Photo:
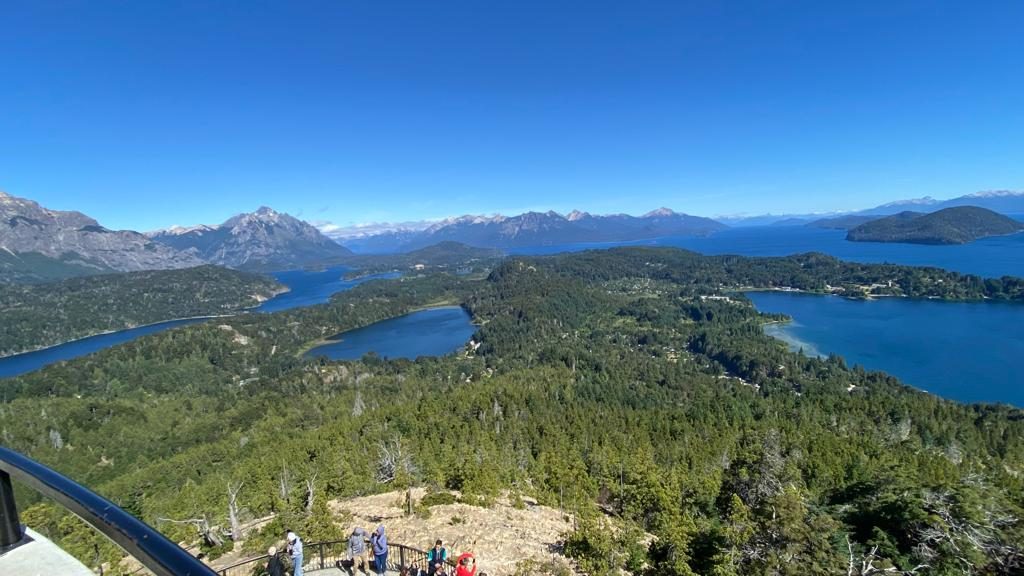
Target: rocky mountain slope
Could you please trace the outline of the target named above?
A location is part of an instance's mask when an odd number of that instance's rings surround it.
[[[33,201],[0,192],[0,280],[29,282],[114,271],[130,271],[183,268],[201,265],[202,261],[194,255],[185,253],[154,241],[142,234],[126,230],[115,231],[103,227],[95,220],[79,212],[50,210]]]
[[[290,215],[278,212],[268,207],[262,207],[255,212],[238,214],[218,226],[179,227],[149,233],[149,237],[164,245],[188,252],[207,262],[236,268],[259,269],[280,269],[300,267],[304,265],[349,256],[351,252],[324,235],[315,227]]]

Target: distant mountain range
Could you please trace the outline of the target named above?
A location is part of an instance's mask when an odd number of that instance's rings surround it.
[[[830,221],[841,225],[845,218],[855,216],[885,216],[907,211],[932,212],[951,207],[972,206],[983,208],[1004,214],[1024,214],[1024,191],[999,190],[978,192],[946,200],[939,200],[929,197],[896,201],[863,210],[825,214],[789,214],[725,217],[716,219],[731,226],[796,225],[812,224],[817,227],[826,227]],[[844,224],[839,228],[848,229],[850,225]]]
[[[555,212],[531,212],[509,217],[501,215],[489,216],[470,215],[442,220],[419,230],[405,228],[368,236],[339,238],[342,243],[358,252],[371,253],[404,252],[448,241],[479,247],[505,250],[515,248],[589,242],[631,241],[667,236],[690,235],[706,235],[728,228],[715,220],[675,212],[665,207],[640,216],[623,214],[607,215],[593,215],[586,212],[574,211],[564,216]]]
[[[202,260],[192,254],[184,253],[156,242],[138,232],[109,230],[95,220],[79,212],[50,210],[31,200],[15,197],[0,191],[0,281],[35,282],[106,272],[186,268],[203,264]]]
[[[920,212],[906,211],[872,220],[850,229],[847,236],[848,240],[862,242],[891,242],[925,244],[962,244],[986,237],[1016,233],[1024,230],[1024,223],[987,209],[971,206],[955,206],[925,214]]]
[[[229,219],[219,226],[178,227],[148,233],[149,238],[164,245],[195,256],[206,262],[235,268],[259,270],[276,270],[301,267],[310,264],[342,259],[352,255],[351,251],[334,242],[309,223],[267,207],[261,207],[256,212],[240,214]]]

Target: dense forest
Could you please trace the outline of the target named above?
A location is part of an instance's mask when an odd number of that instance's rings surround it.
[[[840,357],[816,358],[797,354],[762,333],[765,320],[736,288],[786,287],[817,291],[878,285],[912,296],[1021,299],[1019,279],[986,281],[932,269],[843,263],[820,255],[773,259],[700,256],[679,250],[634,248],[503,261],[484,278],[443,274],[362,284],[321,306],[269,315],[245,315],[156,334],[91,356],[4,381],[1,441],[89,485],[178,540],[234,532],[230,518],[278,515],[264,535],[249,536],[254,550],[287,525],[301,528],[309,541],[340,537],[325,500],[415,485],[435,491],[460,490],[464,500],[485,506],[503,491],[536,497],[543,503],[571,502],[580,527],[565,538],[564,549],[589,574],[793,574],[1015,574],[1024,569],[1024,412],[1008,406],[959,404],[911,389],[890,376],[847,365]],[[310,341],[425,306],[460,302],[477,321],[479,348],[440,358],[388,361],[370,356],[353,363],[304,358],[300,353]],[[42,501],[24,509],[23,520],[92,563],[117,559],[116,549]],[[206,547],[215,554],[219,538],[210,537]],[[18,501],[34,502],[26,490]]]
[[[0,356],[48,346],[94,334],[179,318],[227,314],[255,305],[286,289],[269,278],[213,266],[202,266],[188,269],[138,272],[91,276],[33,285],[0,284]]]

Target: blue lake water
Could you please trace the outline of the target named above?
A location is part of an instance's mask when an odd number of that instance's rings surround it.
[[[774,292],[754,292],[746,294],[760,311],[782,313],[794,318],[792,323],[766,326],[766,332],[787,342],[793,349],[802,348],[806,354],[837,354],[845,358],[849,365],[858,364],[872,370],[881,370],[898,377],[905,383],[943,397],[966,402],[1002,402],[1024,408],[1024,328],[1024,304],[979,302],[970,303],[894,298],[863,301],[830,296]]]
[[[196,318],[169,321],[110,333],[93,336],[36,351],[0,358],[0,377],[10,377],[36,370],[50,364],[83,356],[151,334],[177,327],[204,321],[208,318]]]
[[[36,370],[53,363],[83,356],[151,334],[181,326],[205,321],[201,318],[176,320],[84,338],[33,352],[0,358],[0,378],[15,376]],[[365,276],[354,280],[344,280],[343,276],[351,269],[344,267],[336,267],[320,271],[292,270],[272,274],[278,281],[289,287],[290,291],[270,299],[254,310],[266,313],[283,311],[288,309],[325,303],[333,294],[347,290],[361,283],[376,279],[397,277],[398,273]]]
[[[781,256],[809,252],[821,252],[846,260],[867,263],[889,263],[920,266],[934,266],[954,271],[988,277],[1013,276],[1024,277],[1024,233],[983,239],[963,245],[937,246],[889,243],[850,242],[845,240],[846,232],[841,230],[827,230],[801,226],[758,227],[733,228],[705,237],[671,237],[624,243],[584,243],[513,249],[513,253],[538,255],[627,245],[650,246],[674,246],[710,255],[731,254],[750,256]]]
[[[319,271],[293,270],[274,273],[273,276],[281,283],[289,287],[289,292],[277,296],[265,302],[254,310],[258,312],[276,312],[289,309],[326,303],[333,294],[347,290],[357,285],[371,280],[395,278],[399,276],[399,272],[365,276],[345,281],[344,276],[352,269],[345,267],[334,267]]]
[[[476,330],[468,313],[460,307],[438,307],[411,313],[340,334],[332,338],[335,342],[317,347],[306,353],[310,357],[325,356],[334,360],[355,360],[372,351],[381,357],[414,359],[420,356],[438,356],[447,354],[460,348],[470,339]]]

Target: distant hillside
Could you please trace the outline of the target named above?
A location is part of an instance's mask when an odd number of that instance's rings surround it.
[[[155,242],[138,232],[109,230],[90,217],[78,212],[50,210],[33,201],[0,192],[0,282],[40,282],[76,276],[121,271],[186,268],[204,263],[194,256]]]
[[[808,227],[826,229],[848,230],[869,222],[878,218],[877,216],[853,215],[848,215],[831,218],[824,218],[804,224]]]
[[[1008,234],[1024,230],[1024,224],[1005,216],[984,208],[966,206],[943,209],[929,214],[906,212],[864,223],[850,230],[847,236],[847,240],[863,242],[894,242],[928,244],[962,244],[984,237]]]
[[[175,228],[149,233],[152,239],[168,246],[191,253],[206,262],[242,269],[263,270],[277,270],[303,267],[307,265],[342,259],[352,255],[350,251],[325,236],[314,226],[291,216],[262,206],[257,212],[236,215],[219,226],[199,226],[188,228]]]
[[[407,252],[446,241],[487,248],[507,249],[587,242],[615,242],[647,239],[666,236],[707,235],[728,227],[711,219],[674,212],[664,207],[638,217],[624,214],[606,215],[593,215],[586,212],[574,211],[564,216],[555,212],[529,212],[515,216],[476,216],[470,215],[442,220],[420,231],[404,230],[351,239],[351,246],[367,251],[390,252]]]
[[[389,254],[365,254],[354,256],[346,262],[357,269],[351,275],[362,275],[414,268],[439,271],[471,271],[485,268],[504,257],[505,253],[498,249],[473,247],[457,242],[446,241],[405,253]]]
[[[226,314],[254,306],[282,291],[284,287],[269,278],[213,266],[202,266],[183,270],[151,271],[103,275],[70,279],[41,286],[0,285],[0,308],[3,318],[0,328],[0,356],[52,345],[94,334],[179,318]]]

